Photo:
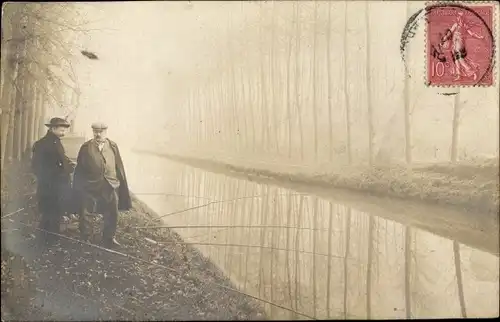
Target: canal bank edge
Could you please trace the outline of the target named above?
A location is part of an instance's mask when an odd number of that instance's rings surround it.
[[[485,213],[498,217],[499,199],[498,159],[454,164],[430,164],[416,165],[410,168],[403,165],[377,166],[307,167],[267,162],[254,162],[222,155],[200,157],[200,153],[161,153],[135,149],[136,152],[152,154],[183,162],[195,162],[217,167],[222,167],[229,171],[238,172],[260,177],[301,184],[305,184],[327,188],[337,188],[363,192],[382,197],[391,197],[447,206],[463,211],[471,211]]]

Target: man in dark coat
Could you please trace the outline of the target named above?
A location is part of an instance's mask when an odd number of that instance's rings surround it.
[[[74,167],[74,163],[65,155],[65,151],[61,141],[70,125],[65,119],[55,117],[51,119],[49,123],[45,125],[49,128],[46,135],[33,145],[32,169],[37,179],[37,190],[38,208],[41,215],[41,219],[40,228],[50,232],[56,233],[60,233],[60,220],[65,211],[64,206],[64,198],[66,191],[70,190],[70,175],[73,171]],[[57,236],[49,234],[42,234],[46,241],[50,243],[54,241]]]
[[[119,243],[115,240],[119,210],[128,210],[132,207],[130,194],[122,160],[117,144],[106,137],[107,126],[102,123],[94,123],[92,126],[94,139],[85,142],[79,150],[75,172],[73,186],[79,201],[79,225],[81,236],[83,240],[88,240],[90,231],[89,213],[95,213],[99,210],[103,212],[104,222],[102,241],[105,247],[119,246]]]

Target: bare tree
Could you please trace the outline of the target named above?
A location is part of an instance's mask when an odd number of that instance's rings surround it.
[[[348,68],[347,59],[348,55],[347,51],[348,45],[347,40],[348,42],[348,19],[347,21],[348,13],[348,2],[345,2],[344,6],[344,67],[344,98],[346,122],[346,148],[347,152],[348,162],[350,165],[352,162],[352,154],[351,133],[350,106],[349,102],[348,81]]]
[[[368,121],[368,143],[369,165],[371,166],[373,163],[373,152],[374,138],[373,117],[371,93],[371,74],[370,51],[370,34],[369,11],[369,2],[366,2],[365,12],[366,30],[366,71],[367,103],[367,107],[368,111],[367,115]]]
[[[43,134],[43,125],[39,124],[46,114],[43,109],[48,100],[60,106],[65,106],[65,93],[69,90],[76,91],[78,87],[76,83],[71,64],[71,40],[68,35],[86,31],[76,26],[75,17],[75,5],[69,4],[12,3],[6,6],[3,15],[2,42],[2,83],[1,87],[2,119],[1,143],[2,157],[1,161],[3,169],[6,161],[12,158],[20,159],[29,148],[35,139]]]
[[[21,68],[21,58],[28,43],[20,41],[22,36],[20,26],[23,15],[24,8],[17,4],[12,3],[6,5],[3,11],[2,28],[2,79],[4,80],[2,84],[2,118],[1,165],[3,170],[6,161],[12,158],[14,140],[13,136],[14,132],[16,113],[15,100],[19,91],[19,87],[17,82],[20,68]]]
[[[300,95],[301,91],[300,75],[301,71],[300,53],[301,45],[301,35],[300,22],[301,24],[300,15],[300,2],[294,2],[295,9],[296,37],[295,57],[296,61],[295,68],[296,66],[295,73],[295,101],[297,109],[297,115],[299,128],[300,146],[300,153],[301,161],[305,160],[304,159],[304,137],[302,121],[302,107]]]
[[[228,83],[227,83],[229,95],[230,106],[229,106],[232,113],[231,122],[229,122],[233,125],[231,128],[231,136],[233,139],[237,151],[241,153],[241,146],[240,123],[240,116],[237,110],[238,101],[237,97],[236,80],[235,74],[236,54],[234,49],[232,45],[233,40],[232,38],[234,35],[229,31],[232,29],[231,20],[232,19],[228,19],[227,34],[227,42],[228,54],[231,58],[229,64],[229,69],[227,74],[228,78]]]
[[[287,143],[288,149],[288,158],[292,158],[293,145],[292,132],[293,134],[292,127],[291,104],[291,88],[290,90],[291,82],[291,76],[290,78],[291,69],[292,44],[293,35],[290,31],[288,39],[287,57],[286,72],[286,107],[287,121],[288,119],[287,125],[288,135],[287,133],[288,145]]]
[[[411,126],[411,106],[410,108],[411,100],[411,91],[409,79],[409,75],[404,75],[404,118],[405,140],[405,159],[407,164],[412,164],[412,147]],[[411,3],[407,2],[406,10],[408,15],[411,9],[410,8]],[[407,58],[409,61],[409,52]]]
[[[278,62],[278,59],[276,59],[276,51],[275,47],[276,41],[276,17],[277,13],[276,8],[276,1],[273,1],[271,16],[271,30],[270,53],[270,59],[269,63],[270,75],[271,97],[271,107],[268,106],[269,112],[271,116],[270,124],[267,124],[267,128],[272,127],[274,130],[273,136],[274,136],[275,145],[277,154],[281,153],[280,152],[279,135],[279,127],[277,123],[278,118],[277,114],[279,110],[279,104],[277,100],[278,95],[276,95],[279,91],[278,86],[275,75],[276,71],[276,66]]]
[[[263,50],[264,45],[263,38],[263,22],[262,18],[263,14],[263,2],[259,2],[260,10],[260,25],[259,29],[260,47],[259,45],[260,53],[260,81],[261,107],[262,123],[261,125],[263,132],[261,144],[265,152],[270,152],[269,149],[270,140],[269,125],[267,114],[268,108],[267,97],[266,93],[267,89],[267,85],[265,81],[264,53]]]
[[[452,134],[451,147],[450,152],[451,162],[456,163],[458,160],[458,142],[459,136],[460,114],[461,110],[460,101],[460,94],[459,92],[454,95],[453,104],[453,111],[452,130]]]
[[[332,119],[333,115],[332,99],[332,83],[331,60],[332,60],[331,53],[331,45],[332,41],[331,36],[331,8],[332,2],[328,2],[328,20],[326,36],[327,40],[326,48],[327,56],[327,84],[328,116],[329,132],[328,130],[329,142],[329,159],[331,163],[334,157],[333,136],[334,136]]]
[[[314,4],[314,11],[313,46],[312,71],[312,91],[313,103],[313,112],[314,144],[314,161],[318,163],[318,122],[317,117],[318,119],[319,110],[317,104],[317,70],[316,66],[317,62],[316,63],[317,57],[316,59],[317,50],[316,45],[317,47],[317,28],[318,24],[317,17],[317,9],[318,5],[316,0],[315,0],[313,6]]]

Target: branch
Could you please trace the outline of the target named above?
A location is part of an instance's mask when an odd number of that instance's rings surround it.
[[[79,85],[76,79],[76,73],[73,67],[72,62],[68,60],[68,64],[69,64],[71,70],[71,74],[70,76],[71,80],[75,83],[75,85],[78,89],[78,93],[80,93],[79,89]]]
[[[29,57],[31,62],[35,63],[39,68],[40,70],[44,72],[49,79],[50,80],[54,79],[59,81],[68,87],[73,89],[73,86],[72,86],[67,83],[59,76],[50,70],[50,65],[48,66],[44,66],[38,61],[28,54],[27,56]],[[56,66],[58,65],[53,65]]]
[[[18,75],[14,78],[9,76],[5,76],[9,78],[7,79],[8,83],[12,84],[13,87],[15,91],[16,97],[22,93],[22,90],[17,83],[17,81],[20,77],[20,73],[18,73]],[[7,106],[9,106],[9,112],[15,111],[18,109],[17,105],[14,100],[14,104],[11,104],[10,100],[8,103],[7,101]],[[12,101],[12,96],[11,99]]]
[[[67,52],[61,52],[61,54],[54,57],[54,53],[57,53],[57,50],[52,50],[46,47],[46,43],[38,42],[38,46],[37,46],[32,43],[29,47],[30,48],[34,48],[36,49],[38,54],[40,53],[44,53],[51,57],[53,57],[57,63],[62,59],[67,59],[66,55],[67,56],[71,56],[71,52],[62,45],[60,44],[54,44],[51,39],[50,37],[46,37],[39,35],[38,39],[39,38],[46,39],[48,42],[52,42],[54,46],[58,49],[63,49]],[[40,50],[40,46],[44,49],[45,50]]]
[[[27,34],[27,36],[22,38],[18,37],[17,38],[15,37],[2,40],[5,42],[18,41],[24,41],[28,39],[34,39],[38,37],[48,36],[46,35],[51,34],[58,33],[71,30],[72,29],[67,28],[63,28],[63,29],[52,30],[51,32],[35,33],[31,33]],[[93,29],[86,29],[81,32],[85,33],[91,31],[116,30],[117,29],[109,28],[95,28]],[[44,28],[40,28],[41,30],[46,29]],[[42,25],[41,27],[46,27]]]
[[[53,63],[51,64],[49,60],[48,66],[60,66],[59,62],[60,62],[61,59],[66,61],[70,67],[71,72],[68,72],[67,75],[76,85],[76,74],[72,66],[72,62],[71,61],[66,55],[62,55],[58,57],[55,57],[49,53],[49,51],[43,44],[42,46],[45,50],[44,52],[48,54],[48,56],[54,58],[57,63]],[[40,50],[37,51],[40,52]]]
[[[76,28],[73,26],[67,21],[63,20],[63,22],[59,22],[39,15],[33,15],[27,14],[27,16],[35,18],[35,21],[42,21],[47,22],[47,23],[56,25],[75,32],[85,32],[86,30],[84,29]]]
[[[53,94],[48,91],[46,87],[43,87],[39,85],[37,85],[41,83],[36,75],[35,75],[29,71],[28,70],[28,74],[30,74],[33,78],[33,79],[37,81],[36,83],[35,81],[35,87],[41,90],[57,104],[61,107],[64,108],[64,104],[59,101]]]

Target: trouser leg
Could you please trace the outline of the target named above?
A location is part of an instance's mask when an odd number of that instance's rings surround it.
[[[54,240],[57,236],[49,233],[59,233],[60,229],[61,209],[58,195],[54,194],[55,195],[46,195],[39,199],[39,208],[41,215],[40,228],[44,230],[41,235],[46,240]]]
[[[82,193],[80,197],[81,199],[79,203],[79,227],[80,235],[83,240],[88,241],[92,229],[91,225],[92,225],[90,217],[90,210],[92,210],[94,206],[94,202],[93,198],[86,193]]]
[[[40,219],[39,228],[43,231],[38,231],[37,234],[37,238],[40,242],[44,242],[48,240],[48,232],[50,228],[49,221],[49,215],[46,211],[42,213],[40,210]]]
[[[110,198],[106,198],[105,205],[106,203],[106,213],[104,214],[103,241],[106,242],[111,242],[115,236],[117,228],[118,216],[119,212],[118,207],[118,196],[114,188],[110,193]]]
[[[44,230],[48,230],[49,228],[49,215],[46,210],[45,212],[40,212],[40,219],[39,228]]]
[[[47,230],[49,227],[49,217],[51,209],[51,205],[53,202],[48,194],[44,194],[39,190],[37,193],[38,210],[40,217],[39,229]]]
[[[48,225],[47,230],[53,233],[55,233],[59,234],[60,232],[60,223],[62,215],[62,212],[61,214],[60,209],[54,209],[54,210],[48,217]]]

